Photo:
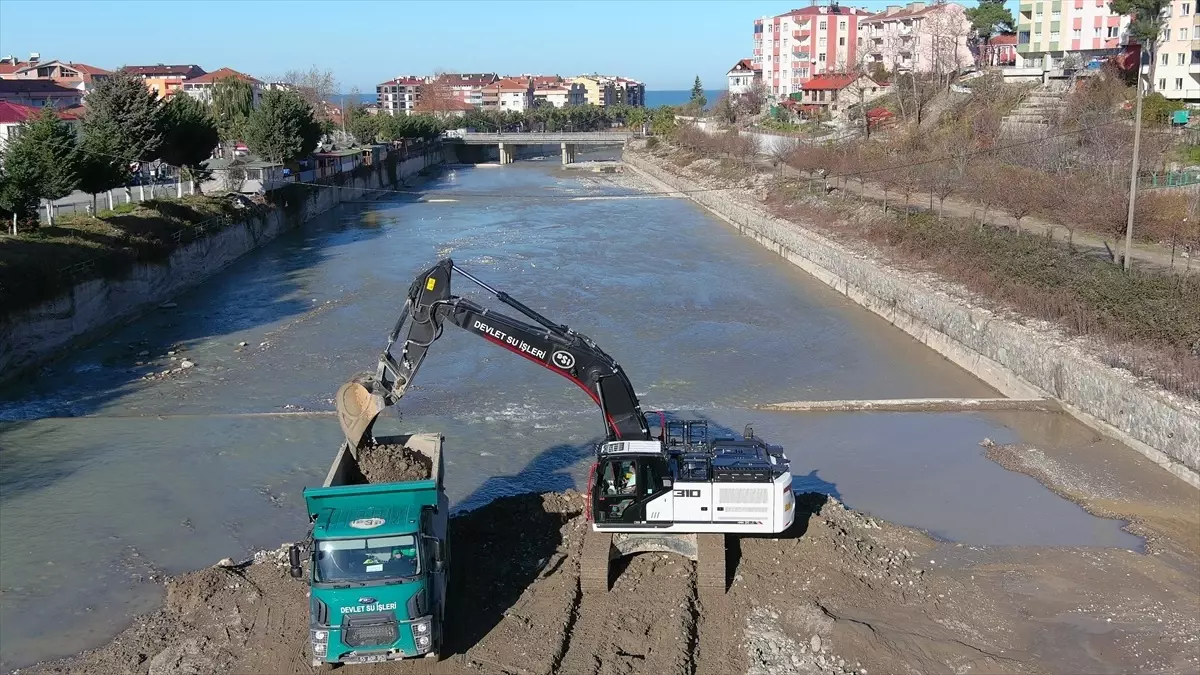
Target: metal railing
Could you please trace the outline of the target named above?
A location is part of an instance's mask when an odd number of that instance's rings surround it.
[[[489,143],[511,142],[516,143],[589,142],[622,142],[640,136],[642,132],[553,132],[532,131],[528,132],[469,132],[456,136],[449,137],[445,140],[453,141],[458,140],[466,142]]]

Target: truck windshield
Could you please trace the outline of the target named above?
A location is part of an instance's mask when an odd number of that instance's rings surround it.
[[[420,570],[419,549],[414,536],[410,535],[352,539],[321,540],[316,543],[316,581],[329,583],[346,581],[365,582],[416,576]]]

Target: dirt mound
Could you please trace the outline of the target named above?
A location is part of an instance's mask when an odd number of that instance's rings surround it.
[[[370,483],[383,483],[425,480],[432,476],[432,462],[428,457],[405,446],[394,444],[366,444],[358,450],[357,458],[360,470]]]
[[[673,555],[647,553],[615,561],[611,592],[582,595],[579,582],[580,554],[587,529],[583,495],[569,492],[508,497],[450,519],[451,585],[446,652],[440,664],[416,661],[373,665],[371,673],[491,673],[577,675],[673,675],[932,672],[1194,671],[1195,604],[1200,601],[1191,577],[1162,565],[1158,558],[1105,549],[992,549],[936,542],[923,534],[848,509],[835,499],[815,494],[798,495],[796,527],[777,537],[728,536],[728,593],[697,592],[695,563]],[[106,646],[75,657],[33,667],[30,672],[171,675],[216,672],[309,673],[307,584],[288,577],[286,546],[168,580],[165,607],[141,619]],[[1096,620],[1109,631],[1091,630]]]

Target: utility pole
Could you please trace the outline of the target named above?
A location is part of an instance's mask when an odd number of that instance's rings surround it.
[[[1128,203],[1127,223],[1123,266],[1127,273],[1131,268],[1131,251],[1136,200],[1139,161],[1141,126],[1142,126],[1143,94],[1141,67],[1140,62],[1138,65],[1134,137],[1133,144],[1133,153]]]

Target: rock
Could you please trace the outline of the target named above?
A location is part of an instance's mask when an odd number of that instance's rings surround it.
[[[815,653],[820,652],[822,643],[820,636],[815,634],[811,637],[810,644],[811,650]]]
[[[177,303],[173,302],[167,302],[160,305],[160,308],[168,309],[172,308],[176,308],[178,306]]]
[[[149,351],[147,350],[143,350],[137,353],[138,356],[147,356],[149,355]]]
[[[233,567],[237,564],[230,558],[226,557],[217,562],[215,566],[222,567]]]
[[[185,359],[180,363],[181,369],[189,369],[195,367],[195,363],[189,360]]]
[[[174,356],[176,353],[176,351],[172,350],[167,351],[167,353],[168,356]]]
[[[248,346],[248,344],[246,341],[242,341],[238,343],[238,346],[243,347]]]

